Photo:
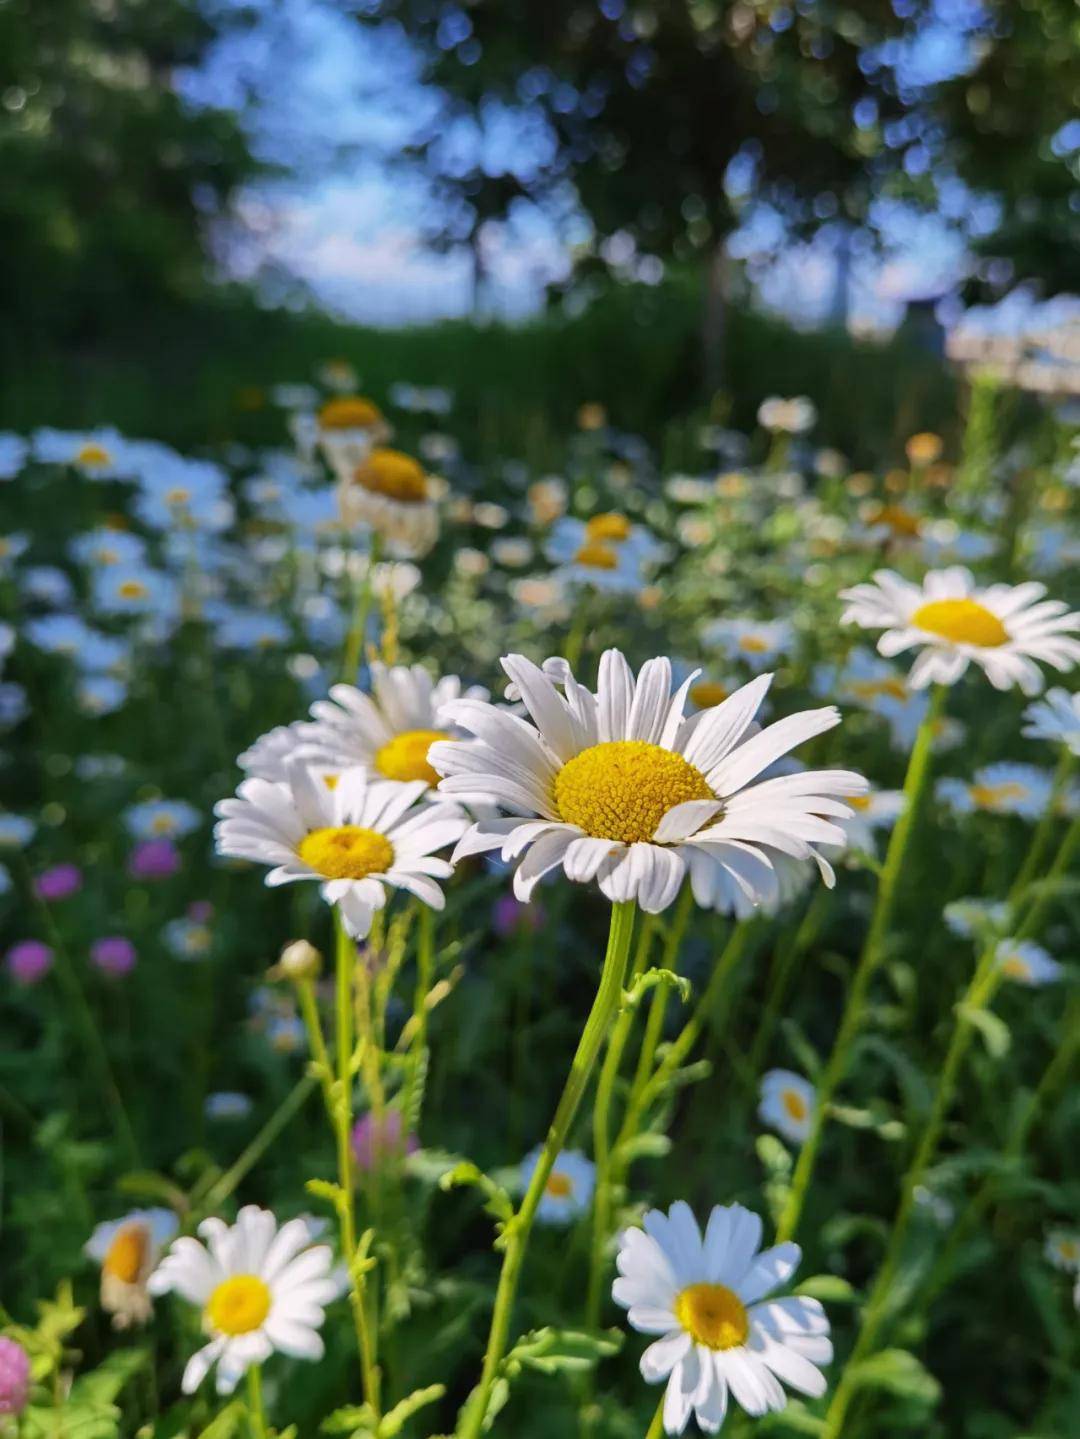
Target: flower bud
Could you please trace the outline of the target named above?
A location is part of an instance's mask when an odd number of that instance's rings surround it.
[[[278,963],[270,972],[271,978],[282,978],[297,982],[308,980],[314,981],[319,977],[322,967],[322,957],[319,951],[306,940],[297,940],[288,944],[282,949]]]

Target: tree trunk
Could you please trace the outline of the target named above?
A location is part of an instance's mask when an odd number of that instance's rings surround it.
[[[728,299],[729,259],[726,246],[727,235],[723,235],[717,240],[708,263],[701,339],[703,372],[706,385],[710,392],[714,392],[720,387],[723,375],[724,345],[726,326],[726,308]]]

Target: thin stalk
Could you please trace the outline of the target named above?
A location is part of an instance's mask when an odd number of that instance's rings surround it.
[[[1068,870],[1080,842],[1080,814],[1072,822],[1063,839],[1055,859],[1047,873],[1043,892],[1036,898],[1017,932],[1017,938],[1025,938],[1040,929],[1046,913],[1056,900],[1055,885]]]
[[[819,887],[801,919],[787,937],[787,942],[778,949],[771,976],[768,996],[748,1058],[747,1070],[753,1080],[758,1077],[789,990],[798,960],[815,940],[820,932],[823,917],[830,902],[831,892],[823,886]]]
[[[664,1396],[662,1395],[646,1433],[645,1439],[662,1439],[663,1433],[663,1418]]]
[[[520,1206],[503,1233],[504,1254],[479,1386],[466,1406],[458,1432],[461,1439],[478,1439],[483,1427],[491,1391],[506,1351],[514,1300],[533,1222],[553,1167],[578,1110],[600,1050],[614,1020],[621,999],[636,910],[633,900],[612,904],[608,942],[598,989],[577,1047],[565,1085],[540,1156]]]
[[[261,1378],[261,1365],[253,1364],[247,1370],[247,1402],[249,1423],[252,1439],[266,1439],[266,1425]]]
[[[1069,749],[1064,747],[1056,770],[1051,795],[1031,841],[1029,849],[1008,896],[1009,903],[1015,906],[1022,898],[1027,887],[1043,862],[1059,816],[1057,802],[1064,792],[1075,763],[1075,757]]]
[[[903,785],[904,806],[890,837],[869,929],[849,988],[847,1000],[834,1045],[818,1084],[811,1128],[795,1166],[792,1184],[777,1229],[777,1242],[789,1241],[796,1232],[813,1175],[826,1118],[834,1095],[846,1073],[852,1048],[862,1023],[869,986],[881,960],[898,893],[901,876],[928,780],[934,731],[944,703],[945,688],[937,685],[916,736]]]
[[[380,559],[380,537],[373,531],[366,567],[360,583],[354,588],[353,615],[347,636],[342,659],[342,679],[346,683],[355,685],[362,656],[367,623],[372,603],[374,570]]]
[[[926,1172],[934,1160],[944,1123],[951,1105],[959,1072],[976,1028],[971,1015],[987,1008],[1002,979],[994,943],[984,951],[959,1006],[928,1119],[902,1183],[900,1203],[891,1229],[884,1257],[866,1305],[859,1335],[825,1416],[821,1439],[840,1439],[847,1411],[858,1385],[856,1365],[873,1351],[885,1318],[910,1223],[916,1207],[916,1197]]]
[[[208,1191],[201,1207],[208,1213],[215,1212],[235,1190],[266,1152],[313,1092],[317,1081],[314,1076],[306,1075],[301,1078],[236,1160],[219,1178]]]
[[[598,1327],[604,1266],[604,1248],[608,1235],[612,1200],[610,1126],[611,1105],[625,1047],[634,1022],[635,1011],[627,1005],[621,1009],[615,1022],[599,1075],[593,1115],[593,1133],[595,1180],[590,1268],[586,1307],[586,1325],[590,1328]],[[655,915],[646,915],[643,921],[631,973],[631,982],[645,972],[650,945],[657,921]]]
[[[633,1108],[653,1071],[656,1050],[662,1034],[668,999],[668,986],[658,986],[651,998],[649,1015],[630,1093],[629,1107]],[[666,934],[660,967],[674,971],[680,946],[693,908],[693,897],[691,885],[687,880],[680,895]]]

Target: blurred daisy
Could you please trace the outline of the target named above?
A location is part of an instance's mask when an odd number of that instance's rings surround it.
[[[375,911],[386,905],[387,889],[405,889],[434,909],[443,909],[445,899],[436,879],[450,877],[451,865],[433,853],[459,839],[468,822],[454,804],[414,805],[425,796],[428,786],[425,780],[404,784],[373,780],[359,767],[343,772],[331,790],[299,760],[288,766],[286,783],[275,783],[255,778],[243,781],[235,798],[223,800],[214,809],[220,820],[214,831],[218,853],[272,866],[265,882],[271,886],[314,879],[325,901],[337,906],[348,931],[358,939],[367,936]]]
[[[420,558],[430,550],[438,538],[438,513],[432,494],[429,476],[418,462],[399,450],[374,447],[347,476],[339,479],[338,500],[343,520],[350,525],[364,524],[388,543],[391,553],[403,558]]]
[[[946,905],[943,912],[945,923],[951,932],[962,938],[971,938],[983,935],[989,931],[1000,931],[1008,923],[1011,907],[1007,902],[975,898],[963,898]]]
[[[0,812],[0,848],[24,848],[34,836],[37,827],[34,821],[26,817],[7,812]]]
[[[581,551],[592,546],[600,546],[620,552],[624,558],[633,559],[639,567],[648,567],[664,557],[664,545],[643,526],[636,524],[619,511],[600,512],[585,521],[568,517],[562,518],[554,525],[545,545],[547,556],[556,564],[574,563]]]
[[[692,1414],[703,1433],[718,1433],[724,1422],[730,1396],[753,1417],[784,1409],[787,1401],[781,1381],[801,1394],[820,1398],[828,1385],[818,1366],[832,1362],[828,1320],[818,1300],[800,1296],[761,1301],[790,1278],[801,1259],[800,1247],[790,1242],[761,1251],[762,1220],[739,1205],[712,1207],[704,1238],[688,1205],[678,1200],[666,1214],[656,1209],[646,1213],[642,1227],[621,1232],[613,1297],[627,1312],[631,1328],[658,1337],[643,1353],[639,1368],[649,1384],[667,1380],[662,1423],[667,1434],[682,1434]]]
[[[183,960],[193,960],[203,958],[210,952],[213,940],[213,932],[206,923],[184,916],[170,921],[163,927],[162,936],[164,945],[174,957]]]
[[[177,1239],[148,1282],[154,1297],[172,1291],[201,1308],[203,1328],[210,1341],[192,1356],[185,1368],[180,1386],[185,1394],[193,1394],[216,1363],[218,1394],[230,1394],[251,1365],[260,1365],[275,1352],[310,1360],[320,1360],[325,1349],[318,1331],[324,1320],[324,1307],[339,1295],[339,1283],[331,1277],[332,1253],[328,1245],[312,1245],[308,1221],[298,1217],[279,1227],[272,1212],[245,1205],[231,1227],[215,1217],[203,1221],[198,1231],[205,1244],[190,1236]]]
[[[422,665],[388,667],[377,660],[371,664],[371,695],[345,683],[331,687],[329,699],[311,705],[312,722],[289,727],[304,747],[303,753],[312,763],[339,770],[359,765],[382,778],[403,782],[421,781],[435,787],[440,779],[427,758],[431,743],[451,738],[454,726],[444,713],[445,707],[460,698],[487,700],[489,691],[479,686],[466,688],[458,675],[445,675],[434,681]]]
[[[46,428],[37,431],[33,438],[33,456],[42,462],[63,465],[70,465],[77,469],[88,479],[103,480],[133,477],[136,471],[131,446],[117,431],[111,429],[77,432],[68,432]]]
[[[557,476],[548,476],[535,482],[528,487],[526,496],[532,521],[539,526],[547,526],[564,513],[568,502],[568,488],[565,481]]]
[[[173,1211],[163,1208],[136,1209],[118,1219],[98,1224],[84,1248],[84,1253],[100,1265],[100,1301],[103,1309],[112,1316],[113,1327],[119,1330],[134,1324],[143,1325],[150,1319],[153,1306],[147,1290],[147,1281],[157,1263],[161,1250],[176,1236],[178,1221]]]
[[[798,435],[809,431],[817,421],[817,409],[809,398],[802,396],[786,399],[774,396],[762,401],[757,413],[757,419],[761,427],[771,432]]]
[[[0,535],[0,574],[7,573],[15,563],[28,549],[30,541],[28,535],[17,533],[10,533],[5,535]]]
[[[1063,743],[1075,755],[1080,756],[1080,693],[1070,694],[1062,688],[1055,688],[1048,691],[1041,700],[1029,706],[1024,713],[1025,725],[1021,733],[1028,738],[1045,740],[1052,743]]]
[[[760,1085],[759,1119],[793,1143],[802,1144],[810,1133],[816,1105],[815,1087],[806,1079],[790,1070],[774,1068],[763,1075]]]
[[[646,662],[637,679],[619,650],[602,655],[596,695],[578,683],[564,660],[549,660],[543,671],[521,655],[504,656],[502,665],[533,723],[478,700],[461,699],[445,711],[477,738],[468,743],[442,741],[428,753],[446,795],[488,791],[510,817],[477,822],[458,844],[454,858],[499,848],[504,861],[520,860],[513,882],[516,896],[527,903],[538,880],[559,866],[573,882],[596,882],[612,902],[636,899],[647,912],[659,912],[671,905],[688,873],[699,905],[726,908],[735,890],[755,905],[777,893],[773,855],[816,862],[827,885],[834,883],[832,870],[813,845],[843,843],[843,832],[833,820],[853,814],[839,797],[866,792],[866,781],[850,771],[813,771],[761,781],[760,774],[791,749],[840,722],[834,707],[792,715],[755,734],[753,722],[772,677],[760,676],[721,704],[687,720],[682,713],[693,675],[672,696],[670,662],[664,657]]]
[[[935,789],[936,797],[959,814],[967,815],[977,812],[1021,816],[1028,819],[1037,819],[1043,814],[1049,804],[1053,788],[1052,776],[1035,766],[1009,762],[1000,762],[980,768],[970,782],[946,776],[938,781]]]
[[[148,527],[158,531],[201,531],[217,534],[229,528],[235,517],[235,508],[229,495],[227,476],[220,466],[208,461],[186,459],[177,456],[164,463],[147,468],[140,477],[140,489],[133,506],[136,516]]]
[[[518,569],[530,564],[534,555],[533,546],[529,540],[519,537],[504,537],[495,540],[491,546],[491,557],[494,562],[507,568]]]
[[[76,685],[75,695],[77,706],[82,713],[90,717],[100,717],[117,712],[126,703],[128,696],[128,686],[121,680],[112,676],[100,674],[91,674],[80,677]]]
[[[275,649],[288,645],[293,637],[290,625],[281,615],[263,610],[229,606],[214,617],[214,641],[220,648],[248,652]]]
[[[1054,1230],[1047,1237],[1044,1249],[1045,1256],[1055,1268],[1068,1273],[1080,1273],[1080,1233],[1074,1231]]]
[[[1059,980],[1064,972],[1062,965],[1053,959],[1043,947],[1033,942],[1006,938],[998,944],[995,954],[997,964],[1002,975],[1006,978],[1029,986],[1036,987]]]
[[[378,406],[364,397],[342,395],[329,400],[318,410],[315,433],[319,447],[339,481],[348,479],[374,446],[383,443],[389,438],[390,429]]]
[[[538,1221],[565,1227],[588,1211],[591,1204],[595,1183],[595,1165],[579,1151],[561,1151],[555,1161],[537,1210]],[[527,1189],[540,1158],[544,1146],[538,1146],[521,1161],[520,1180],[522,1190]]]
[[[10,480],[20,473],[26,461],[28,450],[28,444],[22,437],[10,432],[0,432],[0,482]]]
[[[703,644],[721,651],[727,660],[743,660],[756,673],[772,665],[791,648],[793,637],[792,625],[780,620],[760,622],[734,619],[716,621],[706,626],[702,632]]]
[[[181,838],[193,832],[203,822],[203,813],[186,801],[162,800],[151,800],[142,802],[129,807],[123,812],[123,821],[129,833],[138,839],[167,838]]]
[[[151,615],[162,618],[178,618],[180,602],[179,590],[174,579],[170,576],[145,566],[118,565],[93,572],[91,576],[91,605],[97,612],[108,615]]]
[[[1018,586],[999,584],[980,589],[967,569],[957,567],[929,572],[919,586],[888,570],[877,570],[874,581],[839,592],[849,602],[841,621],[883,631],[877,651],[888,658],[917,646],[920,650],[909,674],[909,684],[918,690],[934,682],[953,685],[974,661],[998,690],[1018,684],[1025,694],[1038,694],[1044,682],[1035,660],[1065,671],[1080,659],[1080,641],[1069,636],[1080,628],[1080,613],[1068,613],[1064,601],[1044,601],[1045,586],[1032,581]]]
[[[881,829],[891,829],[904,808],[904,797],[901,791],[889,790],[875,790],[865,795],[848,797],[847,802],[855,811],[853,818],[840,821],[840,827],[845,831],[848,849],[875,854],[875,833]]]

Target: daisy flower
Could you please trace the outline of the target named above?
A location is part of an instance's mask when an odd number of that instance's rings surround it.
[[[113,1328],[119,1329],[147,1323],[152,1313],[152,1303],[147,1290],[147,1282],[158,1261],[161,1250],[175,1237],[179,1222],[173,1211],[163,1208],[135,1209],[121,1218],[98,1224],[84,1247],[84,1253],[100,1265],[100,1299],[103,1310],[112,1315]]]
[[[371,695],[345,683],[332,686],[329,699],[311,705],[312,722],[289,727],[312,762],[337,770],[358,765],[383,778],[403,782],[422,781],[433,788],[440,779],[427,758],[432,743],[451,738],[454,729],[443,713],[446,706],[462,697],[486,701],[489,692],[481,686],[465,687],[458,675],[445,675],[434,681],[422,665],[390,667],[376,660],[371,666]],[[276,742],[284,747],[284,737]]]
[[[1005,938],[997,945],[995,957],[1000,973],[1006,978],[1029,986],[1036,987],[1060,980],[1064,968],[1041,946],[1034,942]]]
[[[433,853],[460,838],[468,820],[453,803],[412,807],[425,796],[429,785],[423,780],[402,784],[371,780],[362,768],[346,769],[331,790],[300,761],[290,763],[284,784],[254,778],[243,781],[235,797],[217,804],[215,837],[218,853],[272,866],[265,882],[271,886],[307,880],[318,881],[323,899],[337,907],[350,934],[361,939],[368,934],[375,911],[386,905],[387,889],[406,889],[432,908],[441,910],[446,902],[436,879],[450,877],[451,865]]]
[[[1043,699],[1029,706],[1024,713],[1024,718],[1027,722],[1021,733],[1026,737],[1065,744],[1072,754],[1080,756],[1080,693],[1070,694],[1062,688],[1055,688],[1048,691]]]
[[[193,832],[203,821],[203,813],[188,802],[180,800],[152,800],[142,802],[129,807],[123,812],[123,821],[130,834],[137,839],[168,838],[182,838]]]
[[[612,902],[636,899],[647,912],[659,912],[671,905],[688,873],[697,902],[704,907],[727,908],[735,892],[754,905],[777,894],[775,855],[816,862],[827,884],[835,882],[831,868],[813,846],[845,842],[836,820],[853,815],[839,797],[866,792],[866,781],[850,771],[810,771],[761,781],[760,774],[792,748],[840,722],[834,707],[791,715],[755,734],[754,719],[772,677],[760,676],[721,704],[687,720],[682,713],[693,674],[671,695],[671,665],[667,657],[647,661],[636,678],[619,650],[602,655],[596,694],[577,682],[565,660],[549,660],[543,671],[521,655],[504,656],[502,665],[533,723],[484,702],[465,698],[447,706],[446,713],[477,738],[469,743],[439,741],[429,751],[430,764],[444,777],[439,790],[451,797],[481,791],[490,794],[509,816],[476,822],[458,844],[454,858],[499,848],[505,861],[520,860],[514,879],[514,894],[525,903],[542,876],[560,866],[572,882],[596,882]]]
[[[720,620],[706,626],[702,633],[703,643],[721,651],[728,660],[742,659],[756,673],[771,665],[792,646],[793,635],[792,627],[785,621]]]
[[[841,827],[845,831],[848,849],[871,854],[875,853],[875,833],[880,829],[890,829],[902,812],[904,805],[903,792],[894,790],[876,790],[861,796],[848,796],[847,803],[856,811],[852,819],[841,821]]]
[[[939,780],[935,788],[936,797],[959,814],[988,813],[1020,816],[1029,820],[1039,818],[1049,805],[1053,788],[1052,776],[1035,766],[1004,761],[979,768],[971,782],[949,777]]]
[[[392,553],[401,558],[418,558],[428,553],[438,539],[438,512],[433,495],[433,482],[419,463],[403,452],[393,449],[378,447],[373,449],[345,475],[339,476],[338,499],[342,518],[347,525],[365,525],[387,542]]]
[[[801,1076],[787,1069],[772,1069],[763,1075],[760,1085],[760,1100],[757,1115],[763,1123],[776,1130],[792,1143],[802,1144],[810,1133],[816,1105],[815,1087]]]
[[[1045,586],[1031,581],[1017,586],[1001,584],[978,588],[970,572],[960,566],[929,572],[919,586],[888,570],[877,570],[873,581],[839,592],[849,602],[841,620],[869,629],[884,629],[877,648],[887,658],[918,646],[920,650],[909,674],[909,684],[918,690],[934,682],[953,685],[972,662],[980,666],[994,687],[1005,690],[1017,684],[1025,694],[1038,694],[1044,682],[1035,660],[1065,672],[1080,659],[1080,641],[1070,636],[1080,628],[1080,613],[1069,613],[1065,602],[1044,600]]]
[[[1065,1272],[1080,1273],[1080,1234],[1075,1231],[1055,1230],[1047,1236],[1044,1252],[1050,1263],[1056,1268]]]
[[[828,1320],[819,1301],[799,1295],[765,1301],[765,1297],[789,1279],[801,1259],[800,1247],[788,1242],[760,1252],[762,1225],[758,1216],[739,1205],[713,1206],[703,1238],[689,1205],[679,1200],[666,1213],[654,1209],[645,1214],[642,1228],[629,1228],[620,1234],[613,1298],[628,1311],[628,1323],[639,1332],[660,1336],[643,1352],[639,1368],[649,1384],[667,1380],[662,1423],[667,1434],[682,1434],[692,1413],[703,1433],[718,1433],[726,1416],[730,1395],[750,1416],[785,1409],[787,1400],[780,1380],[799,1393],[820,1398],[827,1386],[819,1367],[832,1361]]]
[[[33,437],[33,456],[42,462],[74,466],[86,478],[95,480],[126,479],[134,477],[135,469],[131,444],[116,431],[111,429],[82,432],[67,432],[43,427]]]
[[[272,1213],[254,1206],[244,1206],[232,1227],[216,1217],[203,1221],[198,1231],[205,1244],[192,1237],[179,1237],[150,1278],[148,1288],[155,1297],[173,1290],[201,1308],[203,1325],[210,1341],[189,1359],[180,1384],[184,1393],[193,1394],[216,1363],[218,1394],[230,1394],[251,1365],[260,1365],[275,1352],[311,1360],[321,1359],[325,1348],[318,1332],[324,1320],[324,1307],[340,1294],[339,1282],[331,1277],[332,1253],[328,1245],[312,1245],[308,1221],[298,1217],[279,1227]]]
[[[347,480],[358,465],[362,463],[373,446],[384,443],[391,433],[389,427],[378,406],[364,397],[340,395],[327,401],[318,412],[312,427],[312,433],[325,458],[339,480]]]
[[[537,1210],[537,1219],[542,1222],[565,1227],[589,1210],[595,1186],[595,1165],[579,1151],[561,1151],[555,1161]],[[527,1189],[542,1153],[543,1146],[537,1146],[521,1162],[519,1179],[523,1191]]]
[[[282,783],[287,777],[287,763],[303,754],[303,743],[299,732],[304,722],[297,721],[287,725],[277,726],[261,736],[247,749],[237,757],[237,765],[251,776]]]

